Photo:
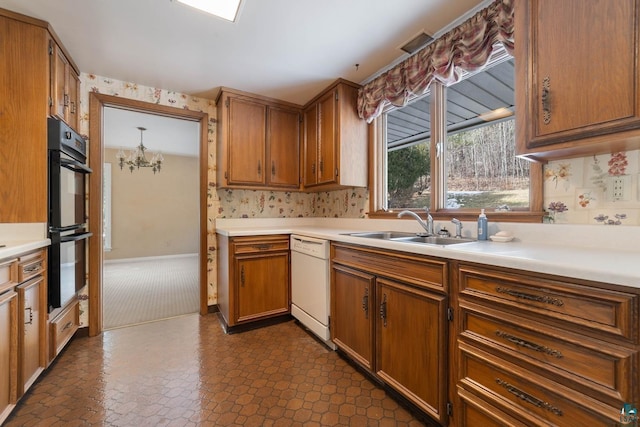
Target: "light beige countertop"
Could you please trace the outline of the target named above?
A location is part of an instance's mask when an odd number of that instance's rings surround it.
[[[0,244],[5,246],[0,248],[0,260],[14,257],[21,254],[37,249],[49,246],[52,242],[47,238],[46,223],[22,223],[18,224],[0,223]]]
[[[497,266],[632,287],[640,289],[640,251],[637,246],[640,241],[640,227],[608,226],[601,225],[585,226],[567,226],[552,224],[516,224],[510,223],[490,224],[489,235],[495,234],[499,230],[511,231],[515,236],[515,240],[506,243],[481,241],[444,246],[419,244],[349,236],[348,233],[359,231],[401,231],[420,232],[420,227],[415,221],[354,219],[293,218],[276,220],[252,219],[216,220],[216,233],[227,236],[267,235],[272,234],[296,234],[336,241]],[[475,223],[464,223],[463,236],[474,238]],[[451,231],[451,223],[442,223]]]

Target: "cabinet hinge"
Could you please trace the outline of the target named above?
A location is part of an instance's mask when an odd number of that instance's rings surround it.
[[[225,107],[228,108],[229,108],[230,104],[228,97],[225,101]]]
[[[339,176],[339,172],[337,167],[335,170],[335,177],[338,177]]]
[[[453,321],[454,317],[454,313],[453,309],[449,307],[448,309],[447,307],[447,318],[449,321]]]
[[[335,95],[335,101],[338,101],[339,99],[339,94],[337,90],[334,95]]]
[[[228,171],[225,171],[224,175],[225,179],[228,179]]]
[[[51,97],[49,97],[48,102],[49,107],[52,107],[53,106],[53,102]]]
[[[446,412],[448,416],[452,416],[453,414],[453,406],[451,402],[447,402],[446,407]]]
[[[51,43],[53,43],[50,39],[48,49],[49,55],[53,55],[53,44]]]

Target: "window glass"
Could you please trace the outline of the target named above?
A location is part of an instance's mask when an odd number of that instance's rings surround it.
[[[430,121],[429,106],[431,101],[430,94],[413,103],[388,113],[387,118],[387,207],[391,209],[402,208],[419,208],[430,207],[431,178],[430,173],[431,166],[430,151]]]
[[[385,113],[386,169],[386,206],[390,209],[431,207],[433,199],[437,209],[493,209],[506,207],[510,209],[527,209],[529,205],[529,162],[515,157],[514,60],[507,56],[476,73],[467,75],[459,82],[443,89],[444,93],[440,102],[432,102],[430,93],[401,108],[396,108]],[[445,116],[446,136],[442,150],[444,161],[432,160],[431,149],[432,130],[437,126],[431,119],[435,115],[431,108],[440,109]],[[432,185],[432,181],[444,183],[440,187]],[[432,172],[440,174],[437,178],[432,180]]]
[[[489,124],[470,130],[449,134],[447,138],[445,163],[446,167],[446,209],[471,208],[476,209],[485,208],[494,208],[506,206],[513,209],[529,207],[529,162],[516,157],[514,152],[515,146],[515,127],[514,119]]]

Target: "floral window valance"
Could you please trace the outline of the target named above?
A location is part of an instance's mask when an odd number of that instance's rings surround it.
[[[369,123],[379,115],[388,104],[400,107],[405,105],[410,97],[425,93],[432,81],[436,79],[447,85],[459,80],[459,70],[474,71],[483,67],[490,57],[496,43],[502,43],[509,54],[513,54],[513,29],[514,25],[513,6],[514,0],[498,0],[479,12],[459,26],[445,34],[412,56],[362,87],[358,95],[358,115]]]

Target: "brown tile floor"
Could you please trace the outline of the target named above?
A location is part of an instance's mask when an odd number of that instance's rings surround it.
[[[73,426],[92,425],[115,426],[410,426],[419,426],[423,424],[335,353],[320,344],[292,321],[233,335],[224,335],[216,316],[192,315],[106,332],[97,338],[76,338],[23,399],[7,421],[6,426]]]

